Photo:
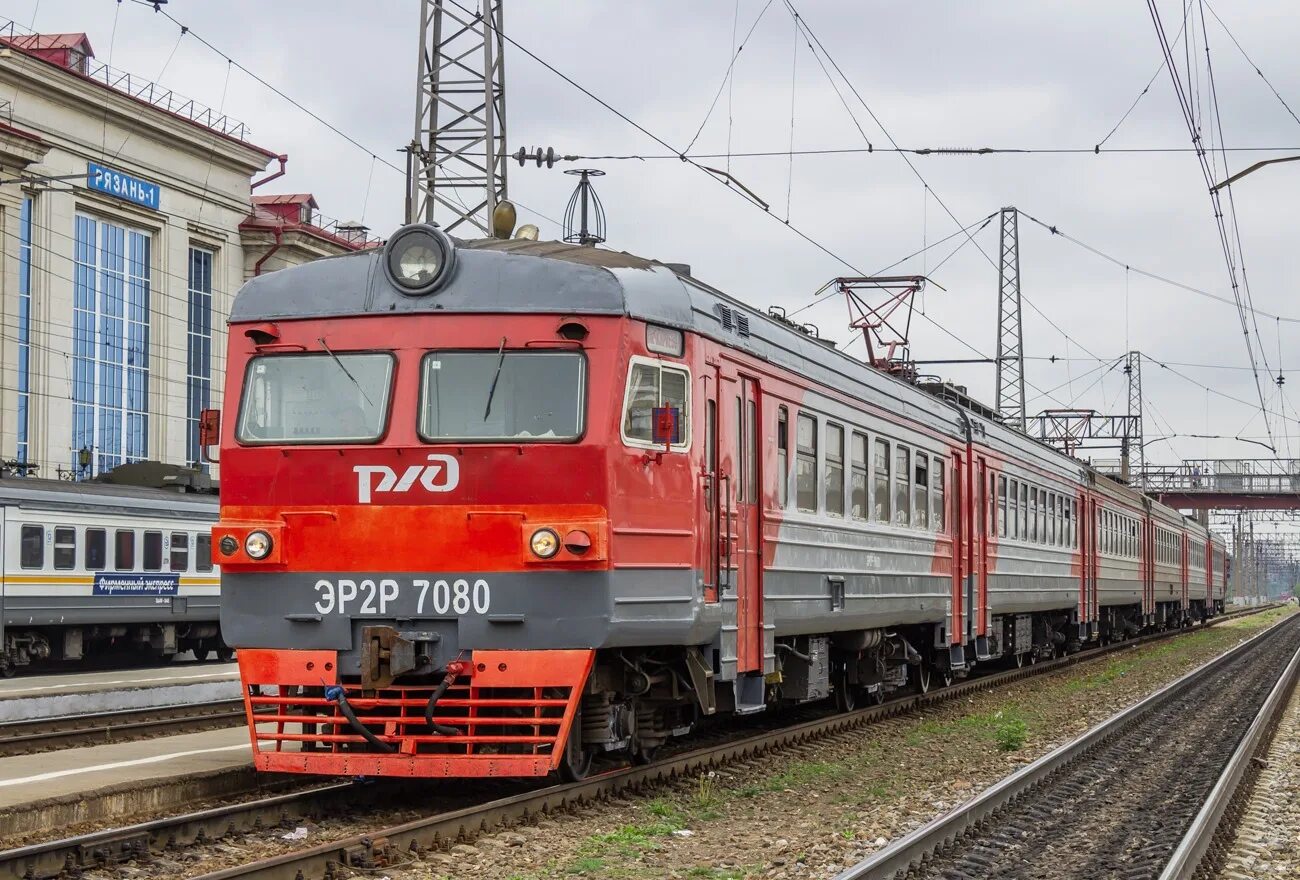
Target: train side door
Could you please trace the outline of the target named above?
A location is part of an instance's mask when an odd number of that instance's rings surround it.
[[[1179,545],[1181,562],[1180,569],[1181,595],[1181,607],[1185,612],[1189,606],[1189,559],[1190,537],[1184,532],[1180,537]]]
[[[759,442],[761,420],[759,387],[756,379],[741,375],[731,393],[732,440],[735,451],[735,464],[730,487],[733,494],[735,547],[735,585],[737,640],[737,672],[763,671],[762,514]]]

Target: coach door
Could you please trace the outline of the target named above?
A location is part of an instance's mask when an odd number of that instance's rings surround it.
[[[733,394],[733,440],[736,446],[736,465],[733,483],[735,515],[734,519],[736,565],[737,667],[738,673],[763,669],[762,544],[760,461],[758,442],[760,421],[758,385],[755,379],[741,376]]]

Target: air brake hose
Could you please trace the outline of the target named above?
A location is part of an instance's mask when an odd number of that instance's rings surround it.
[[[445,676],[432,693],[426,706],[424,715],[426,721],[435,734],[446,736],[457,736],[462,733],[459,729],[436,722],[433,717],[437,704],[457,677],[463,672],[464,664],[457,661],[448,664]]]
[[[360,722],[347,700],[343,687],[336,685],[326,687],[324,695],[327,700],[337,703],[341,712],[348,721],[351,727],[379,751],[383,753],[392,753],[396,750],[392,745],[382,740]]]

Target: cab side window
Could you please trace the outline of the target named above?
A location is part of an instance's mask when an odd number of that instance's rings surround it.
[[[689,442],[689,377],[686,371],[661,364],[634,361],[631,365],[624,408],[623,437],[632,442],[665,446],[670,438],[657,436],[654,410],[658,408],[676,409],[676,420],[671,439],[672,448],[684,449]]]

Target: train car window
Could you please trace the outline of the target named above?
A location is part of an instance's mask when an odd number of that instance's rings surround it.
[[[735,400],[735,436],[736,444],[733,465],[734,478],[736,482],[735,492],[737,501],[744,501],[746,497],[745,482],[747,471],[745,449],[744,424],[744,408],[742,396],[736,395]]]
[[[1039,543],[1048,543],[1048,489],[1039,489]]]
[[[1008,481],[1008,499],[1007,536],[1013,539],[1018,539],[1020,534],[1019,529],[1019,481],[1013,478]]]
[[[427,442],[461,441],[560,442],[576,440],[583,432],[586,360],[581,353],[570,351],[437,351],[426,354],[422,362],[418,433]],[[623,439],[664,448],[666,438],[656,438],[654,409],[669,406],[677,411],[671,446],[680,450],[689,445],[688,375],[684,369],[670,369],[655,361],[632,361],[623,411]]]
[[[160,571],[162,567],[163,544],[161,531],[145,531],[143,537],[143,569],[147,571]]]
[[[878,522],[887,523],[891,521],[890,474],[890,451],[888,441],[878,438],[874,441],[873,450],[872,511],[872,519]]]
[[[1069,542],[1068,531],[1068,523],[1066,515],[1066,509],[1067,499],[1062,495],[1057,495],[1057,515],[1059,522],[1058,546],[1068,546]]]
[[[807,512],[817,512],[817,427],[816,420],[809,415],[799,414],[797,418],[796,433],[796,504],[799,510]]]
[[[1067,512],[1067,516],[1070,521],[1070,540],[1072,549],[1078,549],[1079,545],[1078,540],[1078,499],[1072,498]]]
[[[898,444],[895,448],[894,469],[894,525],[909,526],[911,519],[911,500],[909,486],[911,475],[910,461],[911,457],[910,450]]]
[[[759,502],[758,450],[758,432],[756,403],[752,399],[746,401],[745,441],[746,445],[745,456],[747,465],[746,476],[747,491],[746,496],[750,504]]]
[[[20,566],[25,569],[40,569],[44,567],[45,545],[45,530],[43,526],[37,525],[22,525],[20,535]]]
[[[1019,536],[1021,540],[1029,540],[1030,529],[1029,528],[1030,519],[1029,496],[1029,486],[1022,482],[1019,485],[1019,501],[1020,521]]]
[[[212,558],[210,533],[200,533],[195,536],[195,569],[199,572],[210,572],[214,569]]]
[[[115,571],[132,571],[135,567],[135,532],[130,530],[117,530],[115,534]]]
[[[712,478],[705,483],[704,498],[706,511],[713,511],[713,499],[718,490],[717,477],[718,471],[717,448],[717,406],[715,400],[706,400],[705,466],[706,472]]]
[[[1035,487],[1029,487],[1028,526],[1028,540],[1035,543],[1039,542],[1040,538],[1040,531],[1039,527],[1040,515],[1039,493]]]
[[[1046,543],[1052,546],[1057,545],[1058,525],[1056,506],[1056,494],[1053,492],[1048,492],[1046,509],[1047,515],[1047,532]]]
[[[1007,480],[1005,476],[998,476],[998,490],[997,494],[998,500],[997,529],[997,533],[999,537],[1007,537],[1008,531],[1008,505]]]
[[[94,571],[103,570],[106,566],[107,548],[106,531],[102,529],[94,529],[88,528],[85,533],[84,566],[87,570]]]
[[[189,552],[188,533],[175,533],[171,533],[170,542],[169,567],[171,571],[180,573],[187,572],[189,568]]]
[[[867,484],[867,439],[865,435],[854,432],[851,437],[850,509],[852,518],[862,520],[867,518],[868,493]]]
[[[913,526],[922,529],[928,529],[929,497],[929,457],[924,453],[917,451],[915,455],[912,494],[913,516]]]
[[[394,357],[386,352],[340,352],[332,353],[279,354],[254,357],[248,363],[236,433],[239,442],[249,444],[374,443],[382,436],[387,420]],[[482,412],[487,382],[482,382],[463,393],[478,395],[477,411]],[[496,363],[496,354],[482,355]],[[473,378],[455,377],[472,384]]]
[[[781,405],[778,409],[777,436],[777,452],[778,466],[777,489],[779,506],[783,509],[788,506],[789,474],[788,448],[789,442],[788,409]],[[712,400],[708,403],[712,407]]]
[[[946,531],[945,482],[946,476],[946,460],[937,457],[932,460],[932,510],[931,523],[934,530],[941,533]]]
[[[824,473],[826,512],[831,515],[842,517],[844,513],[844,481],[845,477],[844,464],[844,430],[842,426],[826,423],[826,443]]]
[[[54,542],[53,561],[55,570],[70,570],[76,568],[76,529],[71,527],[55,527],[54,532]]]

